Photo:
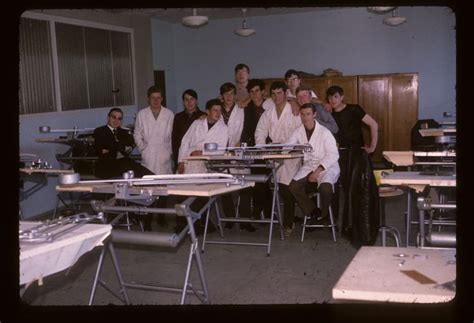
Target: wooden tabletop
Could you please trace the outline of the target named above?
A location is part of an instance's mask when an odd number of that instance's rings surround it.
[[[247,181],[242,184],[233,184],[228,186],[225,184],[193,184],[149,186],[138,186],[130,187],[128,191],[132,194],[137,194],[144,192],[157,196],[175,195],[180,196],[189,196],[210,197],[243,189],[249,187],[253,187],[255,183],[251,181]],[[75,184],[59,185],[55,187],[58,192],[81,192],[104,193],[116,193],[113,184],[107,183],[96,183],[94,184],[87,183],[83,184]]]
[[[402,186],[407,186],[412,188],[419,192],[423,191],[424,187],[428,185],[435,187],[456,187],[456,175],[443,176],[441,175],[421,175],[420,172],[409,172],[400,171],[396,172],[390,173],[380,178],[380,184],[384,184]]]
[[[412,247],[407,248],[385,247],[361,247],[332,290],[333,298],[339,300],[353,300],[383,302],[410,303],[434,303],[447,302],[453,299],[455,295],[455,291],[439,286],[456,279],[456,255],[455,250],[423,249]]]

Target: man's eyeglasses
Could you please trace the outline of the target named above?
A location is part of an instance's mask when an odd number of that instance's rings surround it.
[[[109,117],[113,119],[120,120],[124,119],[122,118],[124,117],[118,117],[114,115],[110,115]]]
[[[299,79],[298,77],[292,77],[287,79],[288,82],[293,81],[295,81]]]

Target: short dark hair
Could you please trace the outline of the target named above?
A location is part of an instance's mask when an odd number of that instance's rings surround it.
[[[154,85],[150,87],[149,87],[147,91],[147,97],[151,97],[149,96],[153,93],[157,93],[158,92],[163,95],[162,89],[159,87],[155,85]]]
[[[329,87],[326,92],[326,97],[329,98],[331,96],[335,95],[337,93],[341,94],[339,95],[344,95],[344,92],[342,87],[335,85],[330,87]]]
[[[197,100],[198,98],[198,96],[195,90],[191,89],[188,89],[184,91],[182,95],[182,99],[184,100],[184,97],[186,94],[193,97],[193,98]]]
[[[246,68],[248,73],[250,73],[250,69],[249,68],[246,64],[242,63],[240,63],[236,65],[234,69],[235,74],[238,70],[240,70],[244,68]]]
[[[250,79],[246,87],[249,93],[250,91],[250,90],[256,86],[258,86],[262,92],[265,88],[265,84],[263,80],[259,79]]]
[[[274,81],[273,83],[272,81],[270,88],[270,92],[271,92],[276,89],[281,89],[286,92],[287,88],[288,90],[287,84],[282,81]]]
[[[112,116],[110,115],[114,112],[118,112],[122,114],[123,117],[123,112],[120,108],[116,107],[112,108],[111,108],[108,113],[108,116]]]
[[[217,99],[212,99],[208,101],[207,100],[206,106],[206,110],[210,110],[212,107],[213,106],[217,105],[221,107],[222,109],[222,104],[221,100]]]
[[[220,86],[220,93],[221,95],[231,90],[234,90],[234,94],[236,91],[236,86],[228,81]]]
[[[288,78],[292,76],[290,75],[296,75],[299,79],[300,77],[300,73],[293,69],[289,69],[285,74],[285,79],[289,79]]]
[[[312,90],[311,87],[305,85],[301,85],[296,88],[295,94],[297,94],[301,91],[308,91],[311,95]]]
[[[307,108],[311,108],[314,114],[316,111],[316,106],[312,103],[306,103],[304,104],[301,106],[300,105],[300,110],[307,109]]]

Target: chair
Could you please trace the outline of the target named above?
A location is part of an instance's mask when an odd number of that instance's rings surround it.
[[[303,242],[306,229],[307,228],[318,228],[316,227],[325,228],[331,228],[333,237],[333,241],[336,242],[336,223],[335,223],[331,206],[329,206],[329,212],[330,224],[326,225],[322,224],[313,225],[311,224],[307,224],[307,221],[311,218],[305,214],[304,219],[302,226],[304,228],[302,229],[301,242]],[[320,206],[320,194],[317,192],[313,192],[308,195],[312,198],[316,197],[317,203],[316,203],[319,208]]]

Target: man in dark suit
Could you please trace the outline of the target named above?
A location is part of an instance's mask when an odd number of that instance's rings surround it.
[[[129,155],[135,145],[133,137],[128,131],[120,127],[123,116],[123,111],[119,108],[112,108],[108,114],[108,120],[106,125],[96,128],[93,133],[94,141],[94,148],[96,153],[99,158],[96,169],[96,176],[104,179],[120,177],[121,178],[123,173],[129,170],[134,172],[135,177],[141,177],[145,175],[155,174],[140,164],[129,158]]]

